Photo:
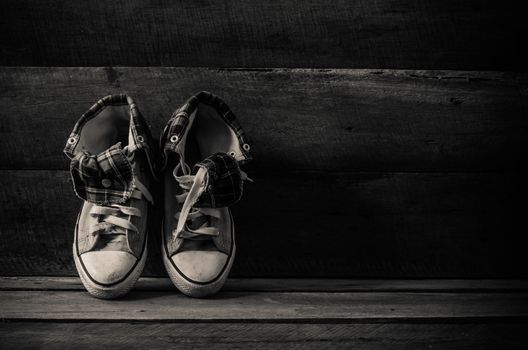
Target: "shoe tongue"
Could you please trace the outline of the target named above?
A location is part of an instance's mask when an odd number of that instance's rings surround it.
[[[121,234],[116,234],[108,234],[101,237],[100,236],[101,244],[102,248],[98,250],[117,251],[128,251],[127,247],[128,247],[126,236],[127,235]]]

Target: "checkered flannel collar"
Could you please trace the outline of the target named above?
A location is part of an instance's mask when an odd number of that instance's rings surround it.
[[[163,132],[161,139],[161,145],[164,155],[164,165],[169,152],[177,152],[177,148],[183,137],[189,124],[189,118],[197,109],[200,102],[214,108],[227,125],[234,131],[241,146],[242,158],[238,163],[244,164],[253,158],[249,152],[250,148],[248,140],[238,120],[235,115],[223,100],[210,92],[202,91],[188,99],[183,106],[174,112]]]
[[[70,169],[75,192],[79,198],[97,204],[113,204],[126,202],[130,197],[134,188],[134,176],[133,167],[128,157],[131,152],[144,151],[149,163],[152,174],[156,178],[156,168],[157,160],[154,143],[147,125],[133,100],[129,96],[123,94],[104,97],[83,114],[76,124],[67,141],[64,152],[71,160]],[[120,143],[113,146],[98,155],[93,155],[85,151],[76,150],[83,127],[87,121],[95,116],[108,105],[126,105],[130,105],[130,131],[135,142],[133,150],[128,147],[122,148]]]
[[[190,125],[190,118],[196,111],[200,103],[207,105],[215,109],[227,126],[232,129],[238,139],[240,155],[221,153],[215,153],[194,166],[194,174],[200,167],[207,171],[207,185],[194,207],[203,208],[216,208],[229,206],[240,200],[243,190],[243,181],[248,179],[246,174],[240,168],[240,164],[244,164],[252,159],[247,138],[237,118],[224,101],[217,96],[207,92],[201,92],[188,99],[182,107],[175,111],[164,130],[161,140],[161,146],[163,150],[165,167],[169,152],[180,153],[182,148],[180,144],[184,139]]]
[[[87,152],[78,152],[71,161],[70,168],[72,178],[75,192],[81,199],[97,204],[111,204],[124,203],[131,197],[134,186],[134,173],[132,165],[127,156],[126,151],[121,148],[121,144],[119,143],[97,155],[92,155]]]
[[[195,205],[195,207],[202,208],[217,208],[231,206],[241,199],[243,191],[243,180],[247,179],[246,175],[241,170],[237,161],[229,155],[224,153],[216,153],[195,165],[195,170],[202,168],[206,170],[207,174],[207,184],[204,191]]]

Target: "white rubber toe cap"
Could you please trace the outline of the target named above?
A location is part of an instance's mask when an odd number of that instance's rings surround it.
[[[202,283],[207,283],[218,277],[222,272],[227,263],[228,257],[225,253],[214,251],[184,251],[178,253],[171,257],[173,262],[181,273],[185,275],[189,279],[195,282]]]
[[[120,251],[91,251],[81,255],[80,259],[81,259],[86,271],[95,282],[101,284],[112,284],[123,280],[133,268],[137,260],[132,254]]]

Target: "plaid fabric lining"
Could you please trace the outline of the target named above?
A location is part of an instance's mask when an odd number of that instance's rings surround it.
[[[132,166],[122,148],[120,142],[107,150],[96,156],[92,155],[87,152],[80,152],[75,155],[71,162],[70,168],[72,176],[75,192],[81,199],[98,204],[104,204],[125,203],[130,197],[134,187],[134,176]]]
[[[200,167],[206,169],[208,173],[208,184],[205,192],[200,197],[198,201],[194,206],[196,207],[213,208],[227,207],[237,202],[241,199],[243,190],[243,182],[238,162],[232,157],[224,153],[217,153],[194,165],[196,169]]]
[[[240,124],[234,114],[225,102],[217,96],[209,92],[203,91],[188,99],[184,105],[174,112],[171,118],[165,128],[161,140],[161,144],[167,157],[167,151],[176,151],[177,142],[171,142],[171,137],[176,136],[180,141],[189,122],[189,117],[199,105],[201,103],[211,106],[216,110],[226,123],[235,133],[241,145],[248,143],[247,137],[242,129]],[[240,163],[245,163],[252,159],[248,151],[242,148],[242,152],[245,159]]]
[[[157,167],[159,163],[157,147],[153,140],[150,130],[133,99],[125,94],[110,95],[103,98],[98,101],[86,112],[80,118],[75,125],[67,141],[63,152],[72,160],[76,155],[75,149],[79,140],[80,134],[85,123],[89,120],[94,117],[108,105],[129,105],[130,109],[132,134],[139,149],[144,150],[149,163],[152,175],[157,179]]]

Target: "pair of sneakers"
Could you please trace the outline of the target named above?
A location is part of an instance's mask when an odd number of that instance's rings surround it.
[[[128,293],[139,277],[145,265],[147,254],[147,218],[155,197],[151,192],[154,182],[160,181],[163,185],[162,257],[168,274],[176,287],[184,294],[195,297],[203,297],[216,293],[225,282],[232,266],[236,250],[233,219],[229,207],[241,199],[244,180],[248,178],[239,166],[251,159],[250,147],[237,119],[226,104],[219,97],[207,92],[201,92],[191,98],[171,116],[161,136],[160,147],[154,141],[148,126],[132,98],[124,94],[104,97],[82,115],[68,138],[64,151],[71,161],[70,168],[74,191],[84,202],[77,219],[73,248],[75,264],[82,282],[90,294],[99,298],[115,298]]]

